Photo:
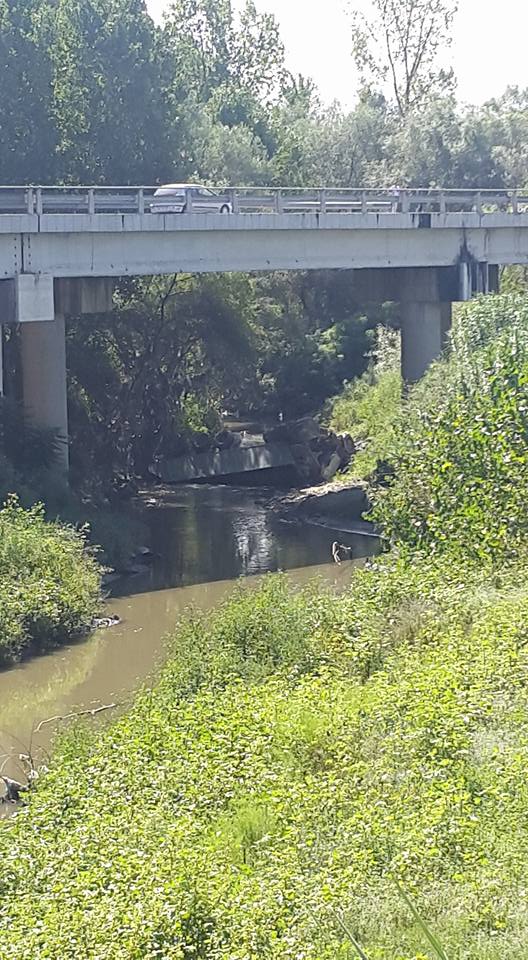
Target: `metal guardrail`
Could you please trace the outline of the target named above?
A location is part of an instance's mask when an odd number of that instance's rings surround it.
[[[216,195],[211,206],[225,202],[235,213],[267,213],[271,214],[292,213],[407,213],[411,214],[465,212],[489,213],[498,211],[511,213],[528,212],[528,193],[515,190],[470,190],[458,189],[442,190],[423,188],[295,188],[267,187],[210,188]],[[147,214],[156,212],[155,186],[0,186],[0,214],[89,214],[114,213]],[[192,190],[188,188],[185,192],[185,213],[192,212],[196,205]],[[163,197],[164,204],[170,198]],[[205,208],[200,204],[201,213]]]

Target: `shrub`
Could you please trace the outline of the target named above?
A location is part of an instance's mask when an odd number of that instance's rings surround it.
[[[528,516],[525,506],[528,488],[528,299],[512,296],[484,298],[460,310],[453,329],[451,356],[435,365],[423,381],[412,390],[395,437],[391,454],[395,475],[387,491],[378,491],[376,516],[389,536],[411,545],[428,544],[433,550],[447,549],[488,561],[501,555],[510,557],[523,550],[528,530]]]
[[[12,495],[0,511],[0,662],[15,659],[32,646],[40,648],[60,642],[88,625],[99,601],[100,577],[99,567],[86,549],[82,535],[71,528],[57,523],[46,523],[42,504],[26,511]]]

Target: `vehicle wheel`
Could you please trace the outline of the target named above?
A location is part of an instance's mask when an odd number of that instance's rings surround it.
[[[225,204],[223,205],[222,205],[220,209],[220,213],[224,214],[232,212],[229,206],[230,205]]]

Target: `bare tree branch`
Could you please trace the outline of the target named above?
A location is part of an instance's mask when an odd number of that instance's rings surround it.
[[[452,71],[441,69],[440,56],[451,43],[451,26],[457,10],[457,0],[371,0],[372,13],[367,16],[357,11],[353,11],[353,51],[360,74],[365,82],[380,81],[384,83],[389,79],[397,109],[403,117],[411,108],[427,99],[433,90],[442,93],[454,83]]]
[[[57,715],[41,720],[35,729],[35,732],[39,732],[44,725],[57,721],[63,721],[84,716],[94,716],[104,711],[117,707],[119,703],[109,703],[111,704],[102,705],[96,708],[71,713],[64,715]]]

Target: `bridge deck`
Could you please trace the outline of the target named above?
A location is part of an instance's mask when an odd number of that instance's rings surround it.
[[[215,202],[226,199],[228,213],[196,211],[193,190],[185,190],[186,209],[184,213],[156,213],[155,187],[0,186],[0,278],[11,278],[25,273],[55,277],[107,277],[164,274],[178,272],[203,272],[413,267],[446,267],[462,261],[495,264],[528,264],[528,195],[514,190],[452,190],[381,188],[217,188]]]
[[[284,213],[272,216],[265,213],[244,213],[225,215],[214,213],[168,214],[106,213],[84,214],[77,213],[35,214],[0,214],[0,234],[114,233],[219,232],[250,232],[313,231],[338,230],[342,231],[389,230],[444,230],[508,228],[526,228],[528,224],[528,211],[516,213],[495,211],[487,212],[463,211],[443,213],[409,213],[371,212],[354,214],[343,212],[312,212]]]
[[[108,277],[196,272],[382,268],[393,267],[446,267],[465,259],[493,264],[528,264],[528,214],[466,212],[424,215],[408,213],[366,214],[218,214],[98,214],[0,215],[0,277],[9,278],[21,273],[46,274],[55,277]]]

